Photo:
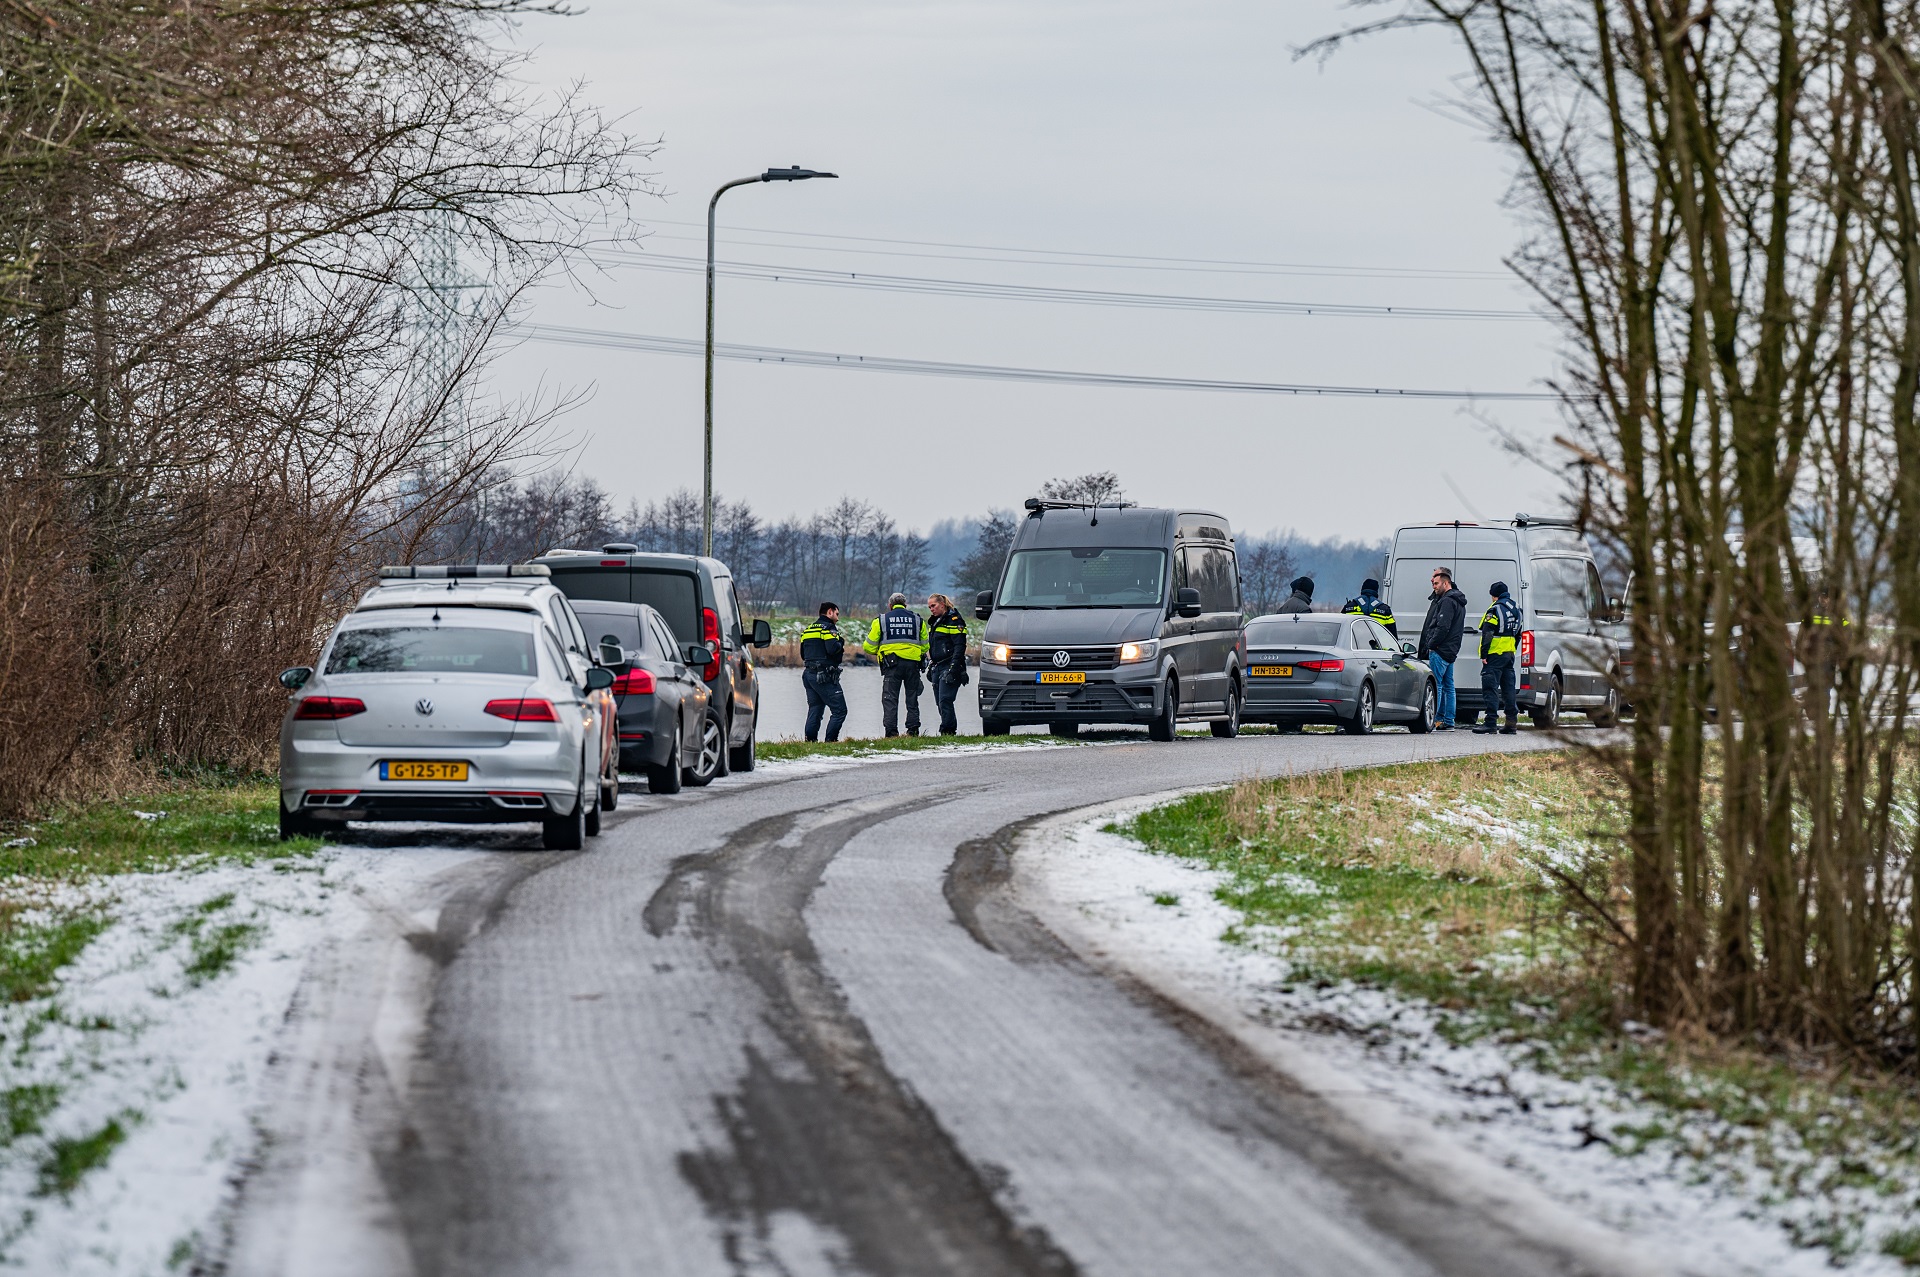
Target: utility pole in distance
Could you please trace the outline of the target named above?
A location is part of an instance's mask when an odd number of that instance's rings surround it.
[[[715,289],[715,212],[720,196],[734,187],[761,182],[806,180],[813,178],[837,178],[838,174],[804,169],[794,166],[786,169],[770,168],[758,176],[729,181],[716,190],[709,204],[706,283],[705,394],[702,553],[710,558],[713,553],[714,488],[713,483],[713,403],[715,327],[714,311]]]

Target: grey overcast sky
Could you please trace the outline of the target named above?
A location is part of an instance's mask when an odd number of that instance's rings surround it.
[[[555,286],[534,295],[531,322],[696,340],[704,323],[698,266],[706,199],[720,182],[786,164],[836,171],[841,180],[743,186],[721,200],[722,262],[1051,288],[1348,305],[1515,312],[1532,304],[1500,264],[1521,233],[1502,205],[1508,163],[1473,127],[1434,108],[1456,94],[1459,54],[1440,34],[1398,34],[1353,45],[1323,65],[1291,50],[1354,16],[1329,0],[914,2],[910,0],[603,0],[579,17],[530,20],[521,30],[538,84],[585,81],[590,98],[663,144],[653,164],[666,197],[642,207],[652,268],[613,264],[586,295]],[[1375,539],[1402,521],[1506,516],[1551,502],[1555,479],[1505,453],[1475,411],[1526,437],[1544,437],[1557,421],[1552,403],[1353,399],[1017,383],[721,361],[716,372],[716,487],[770,517],[813,511],[847,493],[874,502],[909,528],[1017,504],[1049,476],[1113,468],[1138,501],[1217,507],[1242,529]],[[722,278],[717,313],[721,342],[971,364],[1276,383],[1538,392],[1554,367],[1552,330],[1536,318],[1364,317],[1112,306]],[[700,485],[701,366],[697,357],[526,341],[494,367],[497,390],[591,389],[563,426],[578,443],[578,464],[624,502]],[[1208,259],[1273,266],[1195,266],[1136,258]]]

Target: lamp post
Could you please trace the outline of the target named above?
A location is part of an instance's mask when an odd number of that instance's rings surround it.
[[[715,212],[720,196],[734,187],[761,182],[806,180],[813,178],[837,178],[837,174],[804,169],[794,166],[786,169],[770,168],[759,175],[727,182],[716,190],[709,204],[706,283],[705,402],[703,485],[703,519],[702,552],[710,558],[713,553],[713,394],[715,266]]]

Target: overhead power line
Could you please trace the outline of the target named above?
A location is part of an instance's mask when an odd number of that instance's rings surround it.
[[[729,233],[759,234],[823,241],[820,251],[940,258],[942,254],[887,252],[883,250],[831,246],[837,244],[882,244],[903,247],[932,248],[1015,255],[1003,258],[958,258],[953,260],[1019,261],[1053,265],[1082,265],[1108,268],[1240,273],[1297,274],[1373,278],[1511,280],[1506,272],[1406,267],[1390,267],[1106,253],[1065,249],[1046,249],[798,231],[772,228],[726,227]],[[654,224],[705,229],[705,223],[654,217]],[[803,244],[779,243],[760,246],[806,248]]]
[[[1072,371],[853,355],[793,349],[732,344],[716,344],[716,359],[899,374],[1031,383],[1303,396],[1530,402],[1554,402],[1560,396],[1541,392],[1490,392],[1282,383]],[[524,324],[517,329],[536,341],[696,357],[704,353],[703,341],[546,324]]]
[[[828,270],[820,268],[732,261],[716,268],[718,274],[733,278],[943,296],[1046,302],[1130,308],[1307,316],[1491,320],[1538,320],[1534,312],[1512,309],[1366,305],[1095,290]],[[638,268],[681,273],[705,273],[705,257],[656,253],[602,253],[601,261]]]

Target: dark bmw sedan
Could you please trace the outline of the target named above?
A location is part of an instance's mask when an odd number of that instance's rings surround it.
[[[645,772],[652,793],[675,793],[685,784],[703,785],[714,779],[720,762],[724,730],[712,708],[710,686],[686,657],[712,655],[701,643],[682,647],[655,608],[642,604],[582,600],[572,604],[589,636],[604,646],[619,646],[627,664],[610,688],[616,699],[620,770]]]
[[[1402,723],[1417,734],[1433,729],[1437,696],[1429,667],[1413,658],[1415,644],[1398,641],[1373,619],[1349,615],[1289,614],[1262,616],[1246,623],[1247,694],[1242,720],[1295,727],[1308,722],[1334,722],[1350,734],[1368,734],[1376,724]]]

